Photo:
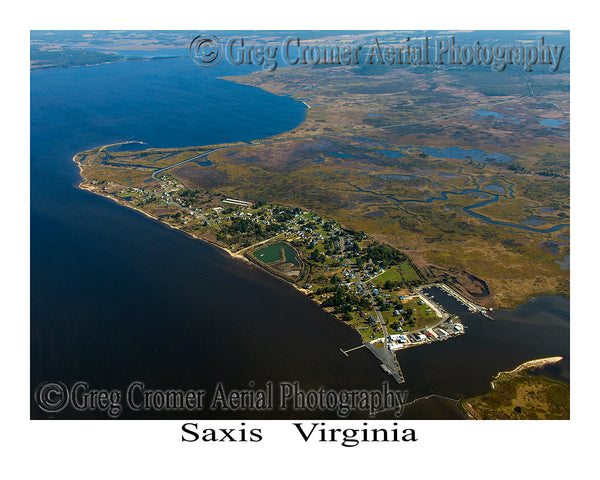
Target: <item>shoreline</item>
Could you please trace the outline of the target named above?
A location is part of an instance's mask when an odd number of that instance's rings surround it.
[[[490,383],[493,391],[496,388],[495,383],[502,375],[514,375],[523,371],[535,368],[540,368],[552,364],[557,363],[563,360],[563,356],[556,356],[554,357],[549,357],[527,361],[519,365],[512,370],[508,371],[502,371],[497,374]]]
[[[240,259],[246,262],[251,263],[248,259],[241,255],[232,252],[226,248],[208,239],[203,238],[188,232],[180,228],[163,221],[156,217],[134,206],[121,201],[111,196],[103,194],[85,185],[84,184],[85,180],[80,182],[78,186],[81,189],[111,200],[120,205],[136,211],[144,215],[149,218],[180,232],[196,240],[199,240],[217,248],[222,251],[227,253],[231,257]]]
[[[300,287],[291,281],[264,268],[259,261],[253,261],[246,256],[254,247],[275,240],[270,238],[235,252],[209,239],[191,233],[178,226],[173,225],[139,208],[128,202],[106,193],[102,193],[92,186],[87,184],[88,180],[84,177],[82,165],[77,158],[81,158],[82,152],[78,152],[72,159],[78,166],[81,179],[78,186],[81,190],[85,190],[103,197],[107,197],[118,204],[139,212],[151,219],[161,224],[165,224],[169,227],[182,233],[193,239],[201,241],[216,248],[222,252],[226,252],[229,257],[240,259],[250,265],[255,266],[263,272],[291,286],[305,298],[311,301],[323,310],[320,302],[309,296],[309,291]],[[498,372],[490,383],[492,391],[496,389],[495,382],[503,375],[513,375],[528,369],[541,367],[562,361],[564,357],[556,356],[527,361],[508,371]],[[449,401],[456,402],[455,406],[465,415],[470,418],[477,419],[473,414],[463,407],[463,401],[434,393],[429,395],[412,400],[408,405],[414,404],[433,397],[437,397]],[[324,310],[328,314],[340,323],[350,328],[361,339],[361,344],[365,344],[360,331],[355,327],[347,323],[331,312]],[[133,141],[121,142],[112,145],[119,145],[123,143],[136,143]],[[106,146],[96,147],[102,149]]]
[[[79,152],[72,158],[73,162],[77,164],[82,181],[78,183],[78,188],[111,200],[120,205],[138,212],[159,223],[165,225],[186,235],[193,239],[201,241],[216,248],[221,251],[226,253],[232,258],[241,260],[247,264],[256,266],[257,268],[275,278],[291,286],[310,300],[320,306],[318,302],[308,296],[308,291],[277,275],[262,267],[259,263],[249,260],[243,253],[233,252],[225,247],[215,242],[186,231],[179,227],[170,224],[126,202],[121,201],[113,196],[104,194],[85,184],[86,180],[83,175],[83,171],[81,165],[75,158],[83,152]],[[253,245],[243,249],[244,252],[253,247]],[[272,239],[268,239],[261,243],[270,241]],[[106,145],[99,148],[103,148],[110,145]],[[333,315],[338,321],[338,318]],[[120,143],[113,145],[119,145]]]
[[[413,399],[404,405],[405,408],[425,400],[436,398],[455,403],[455,407],[472,420],[482,420],[482,418],[469,402],[462,399],[457,399],[435,393],[434,393]],[[495,390],[495,386],[494,381],[498,379],[501,375],[511,375],[534,368],[539,368],[551,364],[558,363],[564,359],[560,356],[549,357],[527,361],[520,364],[512,370],[508,371],[501,371],[496,374],[491,382],[492,390]]]

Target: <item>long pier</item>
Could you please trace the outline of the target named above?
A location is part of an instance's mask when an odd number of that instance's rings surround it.
[[[365,344],[362,344],[358,346],[347,350],[343,350],[341,347],[340,350],[344,355],[348,357],[348,353],[361,348],[365,347]]]

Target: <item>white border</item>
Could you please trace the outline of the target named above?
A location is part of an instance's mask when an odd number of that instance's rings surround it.
[[[334,476],[340,478],[376,475],[463,478],[478,476],[523,478],[534,473],[535,478],[561,478],[592,463],[594,439],[584,434],[593,430],[596,415],[591,404],[598,389],[591,357],[596,341],[585,333],[597,329],[598,312],[585,307],[583,293],[594,293],[590,270],[597,268],[595,226],[597,214],[590,192],[594,194],[598,184],[596,114],[590,107],[597,107],[597,44],[592,12],[558,1],[530,4],[521,1],[483,2],[349,2],[330,4],[320,1],[286,2],[182,2],[176,1],[127,4],[121,1],[109,0],[87,4],[79,1],[30,2],[3,12],[3,99],[6,103],[2,117],[4,177],[20,180],[3,180],[1,190],[3,210],[2,309],[3,328],[1,356],[3,368],[2,406],[11,450],[4,456],[3,469],[31,479],[36,474],[51,478],[99,477],[176,478],[180,475],[236,477],[293,478]],[[265,439],[259,444],[181,444],[180,421],[63,422],[29,421],[29,154],[29,29],[400,29],[409,27],[416,29],[571,29],[572,73],[572,271],[572,420],[567,422],[467,422],[411,421],[405,423],[417,430],[419,440],[415,445],[371,444],[348,449],[334,444],[303,444],[288,421],[246,422],[262,426]],[[203,422],[216,427],[223,422]],[[239,422],[224,422],[235,427]]]

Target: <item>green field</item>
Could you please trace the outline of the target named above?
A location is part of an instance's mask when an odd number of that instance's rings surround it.
[[[426,311],[430,308],[425,304],[419,305],[419,299],[415,298],[404,302],[404,310],[410,309],[411,310],[415,310],[412,315],[412,319],[414,319],[414,325],[408,325],[408,321],[403,325],[404,331],[415,331],[437,323],[441,319],[432,311]]]
[[[382,331],[379,325],[373,326],[369,325],[369,320],[371,316],[371,312],[366,312],[363,319],[358,312],[353,312],[349,315],[353,318],[347,323],[353,326],[360,334],[364,342],[373,340],[373,335],[377,338],[382,338],[383,336]]]
[[[380,275],[374,278],[372,282],[376,283],[380,287],[384,285],[386,281],[397,282],[415,281],[419,279],[419,277],[408,260],[400,264],[390,268]]]

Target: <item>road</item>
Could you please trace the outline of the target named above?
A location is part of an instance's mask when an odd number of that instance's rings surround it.
[[[363,291],[367,291],[371,300],[371,304],[374,310],[383,332],[384,338],[384,349],[388,350],[388,334],[386,326],[385,321],[376,303],[371,290],[363,281],[361,277],[359,272],[357,270],[356,275],[358,280],[363,289]],[[353,264],[349,265],[353,267]]]
[[[155,171],[151,175],[154,180],[157,180],[157,175],[176,167],[191,161],[208,156],[208,155],[220,150],[232,147],[220,147],[200,154],[190,158],[171,165]]]
[[[395,355],[388,346],[388,332],[382,315],[377,306],[374,298],[370,289],[367,289],[367,285],[362,280],[359,273],[357,271],[357,278],[363,288],[368,290],[372,306],[374,310],[382,329],[384,337],[384,345],[382,349],[377,348],[370,342],[365,342],[364,344],[373,354],[377,358],[381,361],[384,366],[388,369],[388,373],[393,377],[395,381],[401,384],[405,382],[402,371]]]

